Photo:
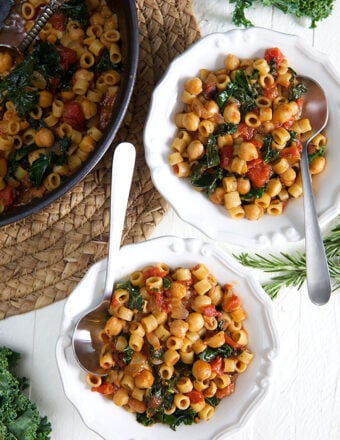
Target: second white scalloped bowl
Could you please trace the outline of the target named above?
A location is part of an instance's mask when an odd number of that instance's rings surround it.
[[[174,237],[161,237],[141,243],[125,246],[121,249],[117,263],[117,281],[125,278],[131,273],[146,265],[164,262],[173,268],[181,266],[190,268],[197,263],[204,263],[221,284],[231,283],[239,296],[247,313],[247,318],[244,325],[249,337],[249,347],[254,354],[254,358],[248,369],[238,378],[234,394],[222,400],[210,421],[192,425],[178,427],[174,433],[169,427],[159,424],[146,428],[135,421],[135,416],[114,405],[97,393],[92,393],[86,384],[85,375],[74,358],[71,342],[73,329],[80,316],[99,301],[104,284],[106,265],[106,259],[93,266],[67,300],[65,307],[61,333],[56,350],[58,366],[66,395],[78,410],[85,423],[88,427],[108,440],[149,440],[153,439],[172,440],[186,440],[190,437],[199,440],[220,440],[225,435],[235,431],[244,426],[266,395],[269,388],[274,360],[278,354],[279,344],[274,319],[272,302],[262,289],[256,277],[218,247],[195,239],[185,239]]]
[[[314,179],[316,191],[316,207],[322,228],[340,212],[340,181],[338,175],[338,165],[340,161],[340,150],[338,146],[338,122],[340,118],[340,96],[339,92],[340,78],[326,56],[306,44],[298,37],[260,28],[251,28],[243,30],[237,29],[224,33],[211,34],[203,38],[175,59],[154,91],[144,133],[145,154],[154,185],[182,219],[199,229],[210,238],[252,248],[263,248],[282,243],[298,241],[304,237],[304,218],[302,198],[289,202],[282,215],[278,217],[265,215],[259,221],[235,220],[228,217],[224,208],[213,204],[205,195],[194,190],[191,186],[189,179],[181,179],[175,176],[167,160],[177,130],[174,121],[174,115],[183,108],[180,98],[185,80],[198,74],[199,69],[204,68],[213,70],[223,66],[223,59],[227,53],[233,53],[239,57],[244,58],[263,56],[264,50],[269,47],[279,47],[288,59],[290,65],[296,72],[316,78],[326,91],[329,107],[329,122],[326,129],[328,138],[327,165],[325,171]]]

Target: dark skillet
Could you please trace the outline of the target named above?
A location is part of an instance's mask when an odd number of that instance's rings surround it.
[[[139,49],[138,38],[138,25],[136,8],[134,0],[107,0],[107,4],[118,15],[120,30],[122,36],[123,70],[120,90],[116,100],[110,122],[107,127],[101,140],[92,154],[83,164],[81,168],[68,178],[54,191],[46,194],[40,199],[36,199],[26,205],[14,207],[0,215],[0,227],[15,222],[38,212],[52,203],[69,191],[87,175],[96,165],[111,145],[126,113],[127,109],[132,93],[136,75],[138,60]]]

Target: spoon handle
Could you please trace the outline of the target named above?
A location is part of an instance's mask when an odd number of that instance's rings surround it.
[[[19,45],[18,48],[23,54],[45,25],[49,19],[56,11],[66,0],[51,0],[46,6],[38,19],[22,41]]]
[[[328,302],[331,294],[331,285],[328,265],[323,242],[318,221],[314,200],[309,169],[307,147],[307,143],[304,143],[303,148],[301,162],[301,170],[303,191],[305,226],[306,267],[308,293],[311,300],[315,305],[322,305]]]
[[[127,205],[134,168],[136,154],[134,146],[126,141],[118,145],[115,150],[112,165],[111,188],[111,200],[114,200],[110,207],[110,224],[109,231],[110,235],[108,249],[108,255],[106,276],[104,290],[104,301],[111,297],[114,281],[114,276],[116,261],[120,246],[124,224]]]

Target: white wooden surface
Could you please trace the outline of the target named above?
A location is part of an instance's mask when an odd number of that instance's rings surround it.
[[[232,440],[340,440],[340,293],[334,294],[327,306],[317,307],[309,302],[306,291],[298,292],[293,289],[283,293],[275,303],[275,308],[281,344],[281,349],[274,373],[274,379],[270,394],[244,429],[228,438]],[[19,373],[30,378],[30,398],[36,402],[42,414],[46,414],[53,424],[53,440],[97,440],[101,438],[87,428],[76,411],[64,395],[55,360],[55,344],[58,336],[64,300],[40,310],[0,321],[0,345],[6,345],[22,353],[23,357]],[[338,42],[340,38],[340,2],[337,1],[331,17],[319,24],[316,30],[309,29],[305,22],[270,9],[258,7],[247,14],[256,25],[302,36],[308,42],[329,55],[335,66],[340,72],[340,59],[338,55]],[[199,21],[202,34],[233,29],[230,14],[232,7],[227,0],[193,0],[194,9]],[[153,236],[175,234],[180,236],[204,238],[200,233],[182,222],[171,210],[154,232]],[[227,247],[232,252],[238,249]]]

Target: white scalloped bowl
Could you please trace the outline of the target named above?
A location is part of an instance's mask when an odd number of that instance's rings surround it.
[[[243,304],[248,316],[244,324],[249,336],[249,347],[256,354],[248,369],[237,380],[235,393],[221,402],[210,421],[188,426],[179,426],[175,433],[169,427],[159,424],[147,428],[136,422],[135,416],[114,405],[97,393],[91,393],[85,381],[85,374],[79,366],[74,356],[71,341],[73,329],[80,316],[87,310],[98,303],[104,284],[106,260],[102,260],[91,268],[66,302],[60,336],[57,343],[56,352],[58,366],[66,395],[77,409],[86,425],[107,440],[149,440],[162,438],[162,440],[187,440],[189,435],[196,440],[220,440],[225,435],[235,431],[244,426],[266,395],[269,389],[274,361],[278,353],[279,345],[273,312],[272,303],[255,277],[231,257],[215,245],[205,243],[195,239],[185,239],[169,236],[123,247],[117,261],[117,281],[126,278],[129,274],[145,265],[162,262],[172,267],[190,267],[200,262],[205,264],[221,284],[232,283]]]
[[[340,212],[340,182],[337,168],[340,161],[340,150],[338,146],[338,122],[340,118],[340,96],[339,92],[340,78],[327,56],[307,45],[299,37],[260,28],[251,28],[243,30],[237,29],[224,33],[210,34],[200,40],[173,61],[154,91],[144,132],[145,155],[154,185],[182,219],[194,226],[211,238],[250,248],[263,248],[287,242],[300,241],[304,236],[304,218],[302,198],[295,200],[291,200],[281,216],[277,217],[265,215],[259,221],[235,220],[228,217],[223,207],[214,205],[205,195],[194,190],[191,186],[189,179],[180,179],[174,175],[167,159],[172,141],[177,131],[174,121],[174,114],[184,108],[180,98],[185,80],[197,74],[200,68],[216,69],[221,67],[226,54],[231,53],[244,58],[263,56],[264,49],[278,46],[287,57],[290,65],[296,72],[316,78],[325,90],[329,104],[329,122],[327,126],[328,147],[327,154],[327,167],[321,175],[313,177],[316,194],[315,200],[320,226],[323,227]]]

